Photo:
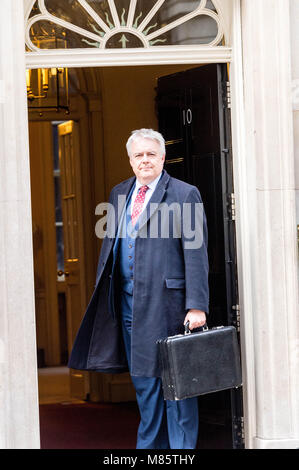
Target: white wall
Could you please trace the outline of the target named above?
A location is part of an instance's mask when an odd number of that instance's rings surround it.
[[[293,103],[294,123],[294,141],[295,163],[295,177],[296,199],[296,218],[297,226],[299,223],[299,4],[298,0],[290,0],[291,33],[292,66]],[[299,258],[298,260],[298,270],[299,268]]]
[[[296,225],[294,168],[293,119],[291,101],[291,57],[289,0],[242,0],[242,32],[245,148],[246,176],[243,181],[243,192],[247,191],[247,199],[237,217],[243,218],[243,226],[248,232],[248,252],[250,256],[250,272],[246,272],[241,301],[241,322],[248,322],[248,316],[252,318],[252,345],[250,350],[250,328],[245,324],[246,358],[246,381],[255,392],[252,396],[247,393],[247,416],[252,422],[251,427],[247,432],[247,445],[256,448],[299,448],[299,402],[298,398],[299,380],[298,355],[299,333]],[[249,417],[255,413],[255,422]],[[241,192],[236,200],[243,198]],[[254,371],[248,368],[253,363]],[[247,293],[248,284],[251,290]]]
[[[39,429],[36,346],[35,337],[34,287],[31,210],[30,177],[25,70],[23,14],[23,0],[0,0],[0,184],[0,251],[1,255],[0,272],[0,449],[24,449],[39,448]]]

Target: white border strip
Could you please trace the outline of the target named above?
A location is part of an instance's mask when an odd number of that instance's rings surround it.
[[[144,65],[167,64],[192,64],[215,63],[227,63],[232,61],[232,48],[223,46],[212,47],[206,46],[159,46],[148,48],[116,49],[103,50],[96,48],[88,48],[60,50],[45,50],[37,52],[26,52],[26,68],[34,69],[39,68],[64,67],[93,67],[116,66],[133,66]]]

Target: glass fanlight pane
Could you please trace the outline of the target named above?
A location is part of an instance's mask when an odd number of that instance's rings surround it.
[[[109,5],[108,0],[86,0],[86,2],[102,20],[106,23],[109,28],[113,28],[114,24]]]
[[[30,37],[33,44],[37,47],[43,49],[82,48],[100,47],[104,48],[130,48],[185,44],[210,44],[218,35],[218,25],[214,18],[206,14],[206,10],[217,13],[212,0],[205,2],[201,0],[65,0],[43,0],[48,13],[43,14],[39,9],[39,3],[35,2],[32,10],[28,19],[32,24],[30,28]],[[64,25],[57,25],[54,18],[65,21]],[[167,31],[163,32],[163,28],[170,27]],[[32,21],[36,15],[37,22]],[[203,11],[197,7],[205,7]],[[48,14],[53,15],[50,19]]]
[[[99,26],[77,0],[69,0],[65,1],[57,0],[45,0],[45,4],[48,12],[57,17],[86,30],[91,32],[98,33],[100,28]]]
[[[104,22],[111,27],[113,27],[113,20],[111,14],[109,5],[108,0],[85,0],[88,4]]]
[[[39,21],[33,25],[30,29],[30,37],[34,45],[39,48],[44,49],[63,49],[67,47],[65,32],[63,28],[51,22],[47,21]]]
[[[58,49],[73,48],[98,47],[96,41],[86,38],[74,32],[52,22],[48,21],[41,21],[34,24],[30,31],[30,37],[34,45],[41,49]]]
[[[214,19],[205,15],[200,15],[170,30],[159,37],[157,37],[150,41],[150,45],[169,45],[192,44],[208,44],[215,39],[218,33],[218,25]]]
[[[206,9],[207,8],[214,11],[214,12],[218,12],[217,11],[212,0],[208,0],[206,5]]]
[[[133,25],[136,29],[139,26],[146,17],[148,13],[149,13],[156,3],[157,0],[137,0]]]
[[[169,24],[177,19],[182,17],[187,14],[195,10],[200,4],[200,0],[192,1],[183,1],[165,0],[161,6],[151,20],[145,27],[144,32],[146,34],[152,33],[157,30]],[[141,3],[145,4],[145,0]]]
[[[96,32],[99,28],[99,26],[87,12],[77,0],[69,0],[65,1],[57,0],[45,0],[45,4],[48,11],[51,15],[56,16],[61,19],[77,26],[91,32]]]
[[[36,1],[33,6],[31,11],[29,17],[30,18],[35,15],[39,14],[40,12],[38,5],[38,1]]]
[[[121,26],[125,26],[127,24],[127,20],[130,4],[130,0],[117,0],[116,2],[115,0],[115,5],[118,15]]]

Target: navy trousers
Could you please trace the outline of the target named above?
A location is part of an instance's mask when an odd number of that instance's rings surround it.
[[[196,448],[198,432],[198,404],[197,397],[178,401],[174,401],[164,400],[163,395],[161,379],[158,377],[147,377],[131,376],[136,392],[136,396],[141,418],[138,430],[136,449],[192,449]],[[129,368],[131,367],[131,338],[132,316],[132,308],[133,296],[123,291],[121,297],[122,327],[124,341]]]

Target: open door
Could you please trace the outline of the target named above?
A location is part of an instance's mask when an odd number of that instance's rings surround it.
[[[36,319],[38,368],[58,366],[61,362],[61,349],[59,311],[57,293],[57,276],[55,218],[54,198],[53,161],[52,127],[50,122],[29,121],[31,195],[33,234],[35,297],[35,309]]]
[[[64,271],[59,271],[58,276],[64,276],[66,297],[67,327],[68,350],[70,354],[73,343],[84,313],[86,305],[85,280],[84,277],[84,252],[82,206],[81,198],[82,190],[81,186],[80,155],[80,150],[78,126],[74,121],[68,121],[58,125],[59,147],[60,172],[62,207],[64,248]],[[88,373],[77,371],[70,369],[70,386],[71,396],[81,399],[85,399],[88,392]]]
[[[230,129],[230,116],[227,74],[227,65],[212,64],[194,69],[163,77],[158,80],[157,95],[157,106],[159,129],[166,141],[166,156],[165,169],[173,176],[198,187],[204,203],[207,218],[209,237],[208,249],[210,268],[209,280],[210,290],[210,313],[208,317],[208,326],[233,325],[239,330],[238,313],[238,302],[234,214],[234,198],[232,166],[232,155]],[[226,448],[243,448],[242,427],[242,389],[220,392],[199,397],[200,422],[199,435],[199,448],[213,448],[220,443]]]

